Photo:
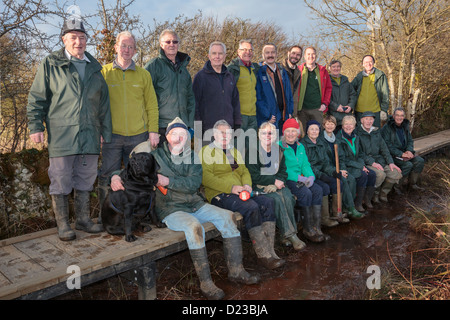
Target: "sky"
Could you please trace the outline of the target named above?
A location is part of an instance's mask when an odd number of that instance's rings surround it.
[[[244,19],[249,19],[253,22],[261,21],[274,23],[281,27],[289,38],[298,39],[298,34],[305,34],[305,30],[310,29],[314,21],[309,16],[310,9],[306,8],[303,0],[287,0],[279,1],[257,0],[186,0],[182,1],[166,0],[136,0],[129,8],[129,13],[133,15],[139,15],[144,23],[153,25],[153,19],[162,22],[168,20],[173,21],[174,18],[181,14],[187,17],[192,17],[201,10],[204,16],[210,16],[217,17],[218,21],[222,21],[225,17],[238,17]],[[96,12],[97,8],[97,0],[73,0],[67,2],[66,8],[70,5],[75,4],[80,7],[82,14],[91,14]],[[111,6],[117,2],[114,0],[105,0],[106,5]],[[61,0],[57,0],[62,4],[65,3]]]

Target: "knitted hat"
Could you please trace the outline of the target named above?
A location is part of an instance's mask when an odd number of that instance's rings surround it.
[[[188,129],[185,123],[178,117],[176,117],[172,122],[168,124],[166,131],[166,137],[172,129],[177,128],[182,128],[186,130],[188,130]]]
[[[283,125],[282,130],[283,135],[284,135],[284,131],[288,128],[294,128],[298,130],[300,130],[300,127],[298,122],[293,118],[290,118],[286,120]]]
[[[306,132],[308,132],[308,128],[312,125],[317,125],[319,128],[320,130],[320,123],[318,121],[314,120],[309,120],[306,125],[305,133]]]

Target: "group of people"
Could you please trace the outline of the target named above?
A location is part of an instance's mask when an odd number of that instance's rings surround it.
[[[242,265],[241,235],[235,223],[233,212],[239,212],[260,264],[269,269],[279,268],[286,262],[276,254],[274,246],[277,229],[282,243],[300,251],[307,245],[297,236],[300,222],[304,238],[313,242],[321,242],[329,238],[321,229],[363,217],[374,203],[385,201],[390,190],[408,180],[414,189],[424,165],[423,158],[414,155],[413,142],[404,110],[397,108],[387,120],[388,92],[385,74],[374,67],[374,58],[369,55],[363,58],[363,70],[351,83],[340,72],[342,63],[332,60],[328,70],[316,63],[316,50],[312,47],[305,48],[305,63],[298,65],[303,51],[300,46],[290,47],[285,64],[277,63],[277,47],[270,43],[262,48],[263,63],[252,62],[253,50],[251,40],[240,40],[237,56],[225,67],[226,47],[222,42],[211,42],[207,63],[192,79],[187,69],[190,59],[189,55],[179,51],[180,39],[172,29],[161,32],[159,55],[142,68],[135,64],[136,40],[128,30],[117,35],[115,49],[117,56],[112,63],[102,66],[86,51],[87,33],[81,20],[71,19],[64,22],[62,33],[63,48],[47,56],[40,65],[30,91],[27,110],[31,140],[36,143],[44,142],[44,130],[48,135],[50,192],[60,240],[74,240],[76,236],[69,223],[68,195],[74,190],[75,229],[94,233],[103,231],[100,218],[96,224],[90,217],[89,195],[98,176],[98,197],[101,205],[108,191],[123,188],[120,176],[114,173],[126,165],[133,149],[141,143],[149,141],[158,165],[158,185],[167,189],[167,194],[156,191],[156,214],[170,229],[184,232],[203,294],[210,299],[221,299],[225,294],[211,279],[205,244],[204,222],[212,222],[221,233],[230,280],[246,284],[259,283],[260,277],[247,272]],[[212,137],[204,138],[200,150],[190,149],[196,121],[201,121],[201,135],[212,129]],[[243,148],[235,148],[235,142],[246,138]],[[253,130],[255,139],[245,134]],[[342,211],[339,200],[338,193],[342,194]],[[97,162],[102,153],[100,169]],[[381,121],[388,121],[381,129]]]

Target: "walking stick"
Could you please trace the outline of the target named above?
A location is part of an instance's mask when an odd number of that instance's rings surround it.
[[[341,221],[343,219],[342,212],[342,200],[340,184],[340,180],[339,178],[335,178],[337,179],[337,217],[338,221]],[[335,157],[336,167],[336,172],[338,173],[340,172],[339,165],[338,145],[339,144],[334,144]]]

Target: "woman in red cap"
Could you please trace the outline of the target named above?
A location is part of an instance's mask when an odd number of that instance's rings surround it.
[[[300,125],[293,117],[284,123],[282,131],[283,135],[279,143],[283,151],[288,175],[286,184],[296,198],[296,203],[301,209],[301,220],[303,228],[303,233],[308,240],[315,242],[321,242],[325,240],[325,236],[321,230],[321,212],[323,192],[321,187],[314,183],[315,177],[307,157],[304,146],[298,142],[299,136],[303,133],[300,129]]]

